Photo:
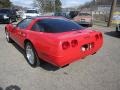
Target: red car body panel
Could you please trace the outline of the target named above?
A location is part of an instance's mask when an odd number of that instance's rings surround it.
[[[103,37],[101,33],[93,30],[82,30],[66,32],[58,33],[54,33],[36,32],[31,30],[31,28],[36,21],[40,20],[40,18],[38,19],[34,19],[30,24],[25,30],[21,30],[18,28],[14,28],[12,24],[10,24],[6,25],[6,31],[7,29],[10,34],[10,37],[21,47],[24,49],[25,41],[28,40],[32,43],[39,57],[44,60],[59,67],[61,67],[71,63],[77,60],[85,57],[89,55],[91,55],[95,53],[102,47],[103,41]],[[63,48],[62,44],[65,42],[67,42],[71,45],[66,49],[63,49]],[[72,41],[77,41],[77,42],[76,46],[73,47]],[[85,52],[84,50],[83,52],[82,48],[86,48]],[[47,17],[50,18],[54,18],[52,17]]]

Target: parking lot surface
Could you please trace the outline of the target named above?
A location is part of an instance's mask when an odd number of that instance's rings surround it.
[[[64,90],[120,90],[120,34],[116,33],[114,29],[115,28],[110,28],[99,26],[92,27],[102,32],[104,36],[104,44],[103,46],[99,52],[92,56],[87,57],[81,61],[79,61],[75,62],[64,68],[57,68],[47,63],[41,66],[42,67],[33,68],[27,63],[24,57],[23,52],[15,43],[11,44],[6,41],[5,37],[4,28],[5,24],[1,24],[0,27],[0,88],[4,89],[10,86],[11,87],[20,88],[15,90]]]

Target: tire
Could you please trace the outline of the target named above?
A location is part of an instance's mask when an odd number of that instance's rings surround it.
[[[92,24],[87,25],[90,27],[91,27],[94,25]]]
[[[30,42],[27,42],[25,45],[25,56],[28,63],[28,64],[34,68],[38,66],[39,64],[40,66],[40,62],[37,54],[36,51],[33,46]]]
[[[17,20],[17,16],[14,20],[14,22],[17,22],[18,18]]]
[[[12,19],[10,17],[9,20],[7,22],[8,24],[12,23]]]
[[[116,32],[120,32],[118,30],[118,27],[116,27]]]
[[[8,43],[12,43],[13,41],[10,37],[10,35],[8,31],[6,30],[5,29],[6,39]]]

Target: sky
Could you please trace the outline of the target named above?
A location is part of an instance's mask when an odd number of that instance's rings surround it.
[[[85,3],[85,2],[90,1],[92,0],[61,0],[62,4],[63,9],[64,8],[69,7],[78,6]],[[33,0],[12,0],[10,1],[14,3],[13,4],[26,7],[31,7],[31,6],[33,2]]]
[[[78,6],[85,3],[85,2],[90,1],[92,0],[61,0],[62,4],[62,7],[67,7]]]

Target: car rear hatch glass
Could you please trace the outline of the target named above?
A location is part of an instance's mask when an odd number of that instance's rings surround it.
[[[43,32],[52,33],[59,33],[64,32],[75,31],[85,29],[83,27],[74,22],[67,19],[60,18],[58,19],[45,19],[38,21],[38,25],[40,29],[41,27]]]

